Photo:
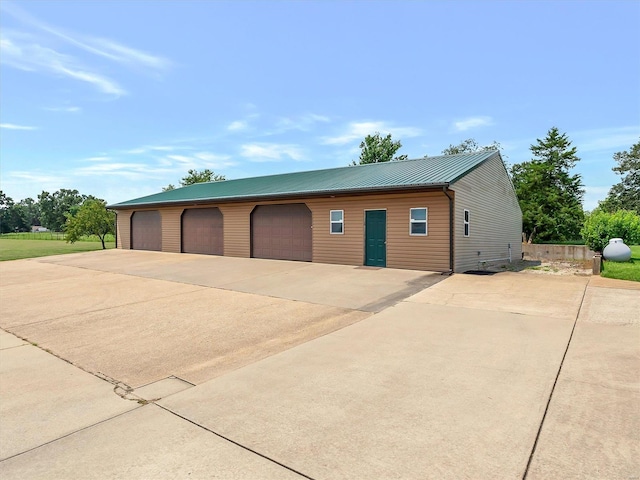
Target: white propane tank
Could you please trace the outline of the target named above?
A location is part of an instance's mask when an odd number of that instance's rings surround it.
[[[614,238],[609,240],[609,244],[604,248],[603,253],[605,260],[617,262],[624,262],[630,260],[631,256],[631,249],[625,244],[621,238]]]

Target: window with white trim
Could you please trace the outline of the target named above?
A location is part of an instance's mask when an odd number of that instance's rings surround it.
[[[470,234],[470,214],[469,210],[464,209],[464,236],[469,238]]]
[[[344,234],[344,210],[330,210],[330,234]]]
[[[423,208],[410,208],[410,235],[427,236],[427,217],[428,215],[426,206]]]

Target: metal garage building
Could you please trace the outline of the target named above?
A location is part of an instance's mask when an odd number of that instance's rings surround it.
[[[478,153],[435,157],[197,184],[108,206],[117,211],[117,242],[119,248],[276,259],[440,271],[462,271],[478,268],[480,263],[510,257],[521,258],[521,213],[514,190],[499,153],[495,150]]]

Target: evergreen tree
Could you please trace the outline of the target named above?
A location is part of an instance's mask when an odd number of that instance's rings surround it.
[[[582,206],[582,199],[584,192],[580,174],[571,174],[571,170],[579,160],[576,147],[571,147],[571,142],[565,133],[561,134],[557,127],[552,127],[543,140],[539,139],[530,148],[533,158],[529,161],[513,165],[511,172],[514,185],[523,214],[523,231],[528,242],[537,241],[566,241],[580,238],[580,231],[584,221],[584,214]]]

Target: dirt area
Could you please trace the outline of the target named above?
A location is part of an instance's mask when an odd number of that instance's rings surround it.
[[[549,275],[567,275],[590,276],[592,273],[592,266],[591,261],[546,260],[519,260],[511,263],[501,264],[487,265],[486,270],[490,272],[517,271],[521,271],[525,273]]]

